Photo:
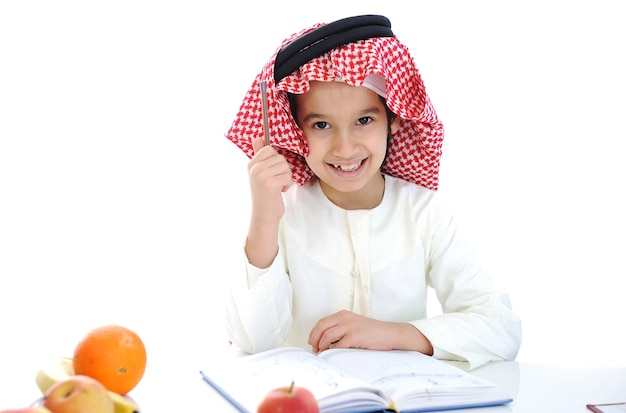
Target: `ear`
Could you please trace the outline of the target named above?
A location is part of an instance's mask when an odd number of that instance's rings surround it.
[[[400,116],[394,114],[394,118],[390,124],[390,130],[392,135],[396,133],[398,131],[400,124],[401,119]]]

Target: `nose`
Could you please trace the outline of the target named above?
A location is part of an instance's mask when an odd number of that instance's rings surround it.
[[[338,130],[333,137],[333,154],[339,157],[348,159],[358,151],[358,143],[350,133],[346,130]]]

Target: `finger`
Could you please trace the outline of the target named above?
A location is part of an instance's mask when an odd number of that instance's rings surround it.
[[[275,154],[271,149],[267,151],[263,151],[256,155],[248,165],[248,171],[251,176],[256,176],[263,179],[272,179],[279,189],[284,189],[289,187],[292,182],[292,173],[289,165],[282,155]]]
[[[325,330],[320,339],[318,346],[319,352],[331,348],[338,348],[345,347],[342,345],[342,341],[345,335],[339,325]]]
[[[312,347],[314,352],[318,352],[330,348],[331,344],[338,342],[342,338],[343,334],[338,324],[333,316],[329,316],[321,319],[313,328],[309,336],[309,343]]]
[[[312,347],[313,352],[319,352],[319,342],[324,332],[328,327],[324,325],[326,319],[324,318],[319,320],[316,324],[311,331],[309,335],[308,342]]]
[[[252,140],[252,144],[253,148],[255,154],[259,152],[259,150],[265,146],[265,142],[263,138],[255,138]]]
[[[320,346],[320,342],[328,330],[339,325],[341,321],[345,316],[345,311],[340,311],[324,317],[319,320],[310,332],[309,337],[308,343],[314,347],[312,348],[319,350]],[[328,344],[336,340],[332,340],[327,343]],[[337,339],[342,337],[338,337]]]

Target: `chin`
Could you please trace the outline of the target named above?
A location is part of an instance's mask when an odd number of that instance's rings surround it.
[[[370,209],[375,207],[380,204],[384,193],[384,179],[379,170],[366,176],[362,173],[352,179],[347,179],[335,176],[332,176],[327,180],[320,176],[320,184],[325,195],[336,205],[345,209]]]

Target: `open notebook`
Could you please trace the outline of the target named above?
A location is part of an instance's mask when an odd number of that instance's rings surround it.
[[[408,412],[422,412],[505,404],[512,401],[511,396],[494,384],[444,362],[417,352],[405,351],[384,351],[349,349],[331,349],[317,354],[298,348],[284,347],[257,354],[231,359],[218,366],[208,366],[200,371],[202,378],[240,411],[253,413],[265,395],[274,388],[288,386],[293,380],[296,385],[310,389],[318,400],[321,413],[369,412],[385,411]]]

